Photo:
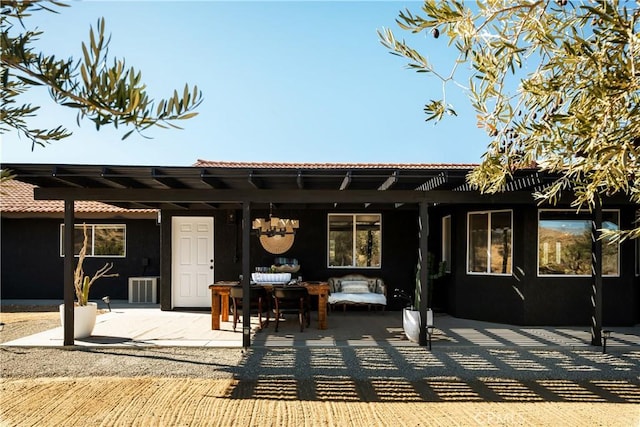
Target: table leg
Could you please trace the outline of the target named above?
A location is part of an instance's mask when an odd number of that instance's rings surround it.
[[[327,309],[328,293],[324,292],[320,292],[318,295],[318,329],[327,329]]]
[[[229,318],[229,292],[224,292],[226,293],[221,293],[219,296],[221,300],[221,321],[226,322],[228,322]]]
[[[211,301],[212,301],[211,311],[212,321],[212,330],[220,330],[220,308],[221,303],[220,298],[220,294],[212,289]]]

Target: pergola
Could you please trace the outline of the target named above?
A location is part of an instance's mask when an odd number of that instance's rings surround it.
[[[386,164],[249,163],[211,162],[200,160],[193,166],[134,166],[3,164],[2,169],[11,169],[18,180],[36,185],[34,198],[40,200],[63,200],[65,205],[64,296],[65,310],[64,345],[73,345],[74,201],[98,201],[126,208],[144,208],[181,210],[233,208],[242,210],[242,282],[245,298],[248,298],[251,274],[249,256],[252,209],[265,207],[274,204],[300,208],[331,208],[337,206],[362,209],[383,206],[401,209],[408,206],[419,207],[419,252],[421,292],[426,296],[427,288],[428,266],[426,261],[429,206],[434,204],[481,203],[535,204],[532,192],[551,178],[534,169],[517,170],[503,192],[489,195],[473,190],[464,179],[474,165]],[[594,267],[594,284],[595,310],[592,334],[594,341],[600,343],[602,275],[600,270]],[[421,324],[420,344],[426,345],[426,324],[427,300],[421,297]],[[248,301],[244,301],[243,322],[249,324],[250,314]],[[594,229],[601,228],[601,211],[594,214]],[[250,345],[249,331],[245,331],[242,342],[246,348]],[[595,259],[602,258],[597,239],[594,244]]]

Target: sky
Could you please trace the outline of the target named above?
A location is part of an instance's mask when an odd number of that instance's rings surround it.
[[[29,126],[42,128],[63,125],[74,133],[70,138],[32,149],[30,141],[14,132],[1,135],[0,161],[10,163],[188,166],[200,159],[217,161],[369,163],[478,163],[490,139],[476,125],[475,116],[464,93],[449,84],[446,99],[455,106],[459,117],[448,117],[436,124],[425,121],[424,104],[443,95],[440,81],[407,69],[406,60],[390,54],[378,39],[377,30],[390,27],[398,39],[406,39],[432,62],[448,69],[456,53],[443,36],[436,40],[428,34],[413,35],[399,29],[395,20],[401,10],[419,11],[421,3],[406,1],[262,1],[73,1],[58,14],[38,12],[24,22],[28,28],[37,27],[44,32],[35,49],[64,58],[81,58],[81,42],[88,40],[89,28],[104,16],[107,32],[111,34],[110,58],[124,58],[127,65],[139,69],[153,99],[167,98],[188,83],[202,89],[204,99],[195,118],[179,122],[183,130],[154,128],[141,136],[136,133],[121,141],[128,128],[95,127],[89,120],[76,125],[76,111],[53,104],[46,90],[38,88],[24,95],[24,100],[42,107]]]

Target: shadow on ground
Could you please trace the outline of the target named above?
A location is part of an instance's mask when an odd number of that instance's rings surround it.
[[[243,363],[234,374],[238,381],[225,396],[234,399],[257,399],[378,402],[527,402],[640,403],[640,382],[637,374],[640,370],[640,350],[604,354],[588,349],[576,350],[554,349],[454,349],[428,351],[418,347],[389,347],[280,348],[256,348],[249,350]]]

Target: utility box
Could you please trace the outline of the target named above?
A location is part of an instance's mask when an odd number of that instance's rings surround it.
[[[153,304],[157,303],[157,287],[158,277],[130,277],[128,280],[128,297],[129,303],[144,303]]]

